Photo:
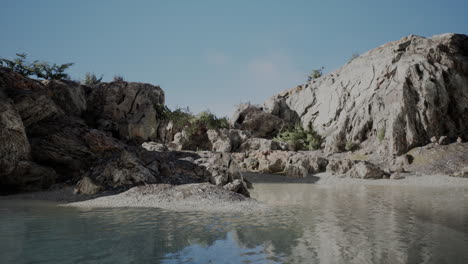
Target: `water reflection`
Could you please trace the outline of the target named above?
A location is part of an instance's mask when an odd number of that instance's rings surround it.
[[[157,209],[106,209],[80,210],[69,208],[61,208],[48,204],[17,203],[10,201],[0,201],[0,263],[231,263],[468,263],[468,205],[464,190],[374,186],[321,187],[315,185],[273,184],[257,184],[253,194],[256,198],[278,206],[275,210],[261,213],[239,214],[188,213],[170,212]]]

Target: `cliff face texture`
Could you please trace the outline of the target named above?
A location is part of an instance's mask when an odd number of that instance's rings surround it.
[[[427,144],[433,136],[446,136],[451,139],[459,137],[466,139],[468,135],[468,36],[455,34],[444,34],[427,38],[411,35],[400,40],[386,44],[361,55],[334,72],[293,89],[274,96],[264,103],[264,110],[292,122],[299,121],[306,127],[310,122],[318,132],[326,137],[326,150],[330,152],[342,151],[347,142],[356,142],[367,148],[389,154],[400,155],[414,147]]]
[[[224,155],[208,155],[203,157],[194,153],[147,151],[139,145],[143,140],[165,140],[172,133],[166,129],[168,122],[158,116],[157,105],[164,104],[164,92],[160,87],[149,84],[126,82],[101,83],[91,88],[72,81],[40,81],[27,78],[10,70],[0,67],[0,195],[23,191],[45,190],[55,184],[59,187],[65,185],[76,185],[76,193],[94,194],[103,191],[121,191],[137,185],[157,183],[179,184],[209,182],[235,192],[248,196],[247,184],[236,167],[236,163]]]

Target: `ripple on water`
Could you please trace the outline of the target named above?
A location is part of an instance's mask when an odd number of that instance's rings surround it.
[[[0,201],[0,263],[142,263],[249,263],[468,263],[468,209],[468,205],[464,190],[416,188],[406,188],[399,186],[376,186],[320,187],[308,184],[257,184],[252,195],[262,201],[276,206],[274,210],[244,213],[234,213],[172,212],[159,209],[129,208],[119,208],[81,209],[58,207],[51,203]]]

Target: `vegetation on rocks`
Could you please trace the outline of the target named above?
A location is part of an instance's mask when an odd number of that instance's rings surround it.
[[[345,150],[348,151],[354,151],[358,149],[359,148],[359,144],[355,142],[351,141],[348,141],[345,146]]]
[[[229,128],[229,122],[227,117],[218,117],[214,114],[209,111],[204,111],[195,116],[188,107],[184,108],[177,108],[172,111],[165,105],[158,104],[154,106],[158,114],[161,119],[173,121],[172,122],[175,130],[178,131],[184,130],[190,135],[203,131],[214,129]]]
[[[70,79],[69,75],[65,71],[74,64],[73,63],[57,64],[51,64],[47,62],[41,61],[36,60],[32,62],[26,62],[27,54],[23,53],[17,53],[15,59],[11,60],[4,58],[0,58],[0,66],[2,66],[12,70],[26,77],[35,76],[38,78],[49,80],[53,80]]]
[[[98,84],[102,81],[103,76],[102,74],[99,78],[93,73],[89,73],[89,72],[85,74],[85,77],[83,81],[82,79],[82,84],[89,86],[97,85]]]
[[[124,82],[125,80],[123,76],[119,75],[115,75],[113,78],[113,82]]]
[[[378,131],[377,137],[381,143],[381,140],[382,142],[385,137],[385,130],[386,129],[382,128]]]
[[[309,82],[315,79],[320,78],[323,74],[324,67],[322,67],[318,69],[313,69],[310,74],[309,74],[307,78],[307,82]]]
[[[275,137],[275,140],[288,143],[292,145],[295,150],[315,150],[320,149],[323,139],[313,128],[310,124],[306,130],[301,125],[297,125],[292,128],[282,131]]]

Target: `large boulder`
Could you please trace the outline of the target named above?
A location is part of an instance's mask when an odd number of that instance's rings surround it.
[[[357,163],[345,174],[349,177],[353,178],[370,179],[379,179],[383,178],[386,174],[379,168],[375,165],[369,162],[365,161],[361,161]]]
[[[368,141],[373,144],[364,144],[372,149],[383,148],[383,153],[401,155],[416,146],[426,145],[432,136],[454,138],[468,134],[468,36],[455,34],[444,34],[427,38],[411,35],[395,42],[391,42],[370,51],[354,59],[336,71],[298,87],[275,96],[265,103],[264,110],[281,118],[295,119],[291,111],[295,112],[304,126],[311,123],[318,133],[326,137],[326,150],[331,152],[342,151],[347,142],[359,142]]]
[[[57,176],[53,169],[41,166],[31,161],[31,147],[23,123],[19,114],[13,104],[11,100],[6,98],[1,89],[0,91],[0,181],[0,193],[8,193],[16,191],[29,191],[38,190],[48,187],[54,183]]]
[[[307,177],[308,173],[308,169],[301,164],[295,163],[287,163],[286,167],[285,165],[284,173],[287,177],[296,178],[303,178]]]
[[[257,159],[258,163],[258,170],[263,173],[282,173],[284,170],[288,161],[289,157],[292,153],[285,151],[271,151],[273,152],[261,153],[256,153],[255,158]]]
[[[3,98],[0,93],[0,157],[1,155],[0,164],[1,169],[0,172],[0,177],[10,174],[16,167],[19,161],[24,160],[28,160],[30,156],[30,145],[20,116],[8,99]]]
[[[67,115],[80,117],[83,112],[87,109],[87,104],[85,94],[85,88],[77,82],[64,80],[44,80],[43,83],[49,94],[52,99]]]
[[[285,150],[292,150],[292,146],[286,142],[282,142],[274,140],[261,138],[249,138],[240,146],[239,151],[264,151]]]
[[[234,191],[247,197],[251,196],[247,188],[249,184],[245,178],[244,178],[239,165],[235,158],[234,158],[228,153],[199,152],[199,155],[202,156],[193,162],[201,166],[206,168],[209,173],[209,178],[211,183],[215,185],[222,186],[226,189]]]
[[[147,168],[143,162],[131,152],[123,151],[121,153],[103,162],[97,163],[86,172],[85,177],[87,177],[98,186],[102,186],[107,189],[122,188],[128,188],[132,186],[158,182],[154,172]],[[78,189],[82,183],[78,183]]]
[[[256,106],[248,104],[241,104],[236,111],[230,121],[232,127],[246,131],[249,131],[253,137],[262,138],[271,138],[277,135],[279,131],[287,126],[286,122],[277,116],[263,111],[261,107]]]
[[[237,129],[211,129],[207,131],[208,137],[212,145],[212,151],[221,152],[234,152],[238,151],[242,144],[247,141],[250,137],[250,133]]]
[[[158,140],[163,143],[166,144],[172,142],[176,133],[180,132],[178,128],[174,125],[173,121],[165,119],[161,119],[163,120],[158,120],[157,135]]]
[[[212,144],[207,133],[207,130],[203,128],[199,128],[193,129],[183,129],[182,131],[175,133],[173,141],[168,144],[169,147],[176,150],[188,150],[197,151],[208,150],[212,150]]]
[[[468,165],[468,143],[457,143],[445,145],[429,144],[422,147],[417,147],[409,151],[406,156],[412,157],[410,161],[404,165],[404,169],[408,171],[416,171],[427,174],[443,174],[450,175],[460,171],[462,169]]]
[[[347,159],[330,159],[326,168],[326,171],[332,174],[340,174],[340,175],[344,174],[350,170],[356,163],[356,161]]]
[[[27,191],[38,191],[49,188],[51,186],[56,182],[58,176],[53,168],[42,166],[34,162],[30,161],[20,161],[12,174],[10,175],[14,177],[9,180],[10,187],[14,190],[26,192]]]
[[[164,92],[159,86],[155,86],[150,84],[119,81],[118,82],[102,83],[93,88],[88,97],[88,106],[86,116],[88,123],[100,130],[109,131],[119,138],[141,141],[158,140],[158,128],[161,124],[161,113],[157,113],[158,106],[164,105],[165,101]]]
[[[31,125],[28,129],[28,135],[32,148],[32,155],[33,159],[41,164],[55,168],[59,174],[63,176],[62,180],[78,179],[100,155],[101,149],[102,148],[92,142],[97,142],[97,144],[105,144],[106,141],[92,141],[89,135],[87,126],[82,120],[70,117],[63,117],[54,119],[46,120]],[[103,134],[101,138],[106,138]]]
[[[74,191],[75,194],[84,194],[93,195],[99,193],[102,189],[103,191],[103,187],[96,183],[90,178],[86,176],[87,177],[83,177],[76,185]]]
[[[23,123],[26,128],[35,123],[48,119],[64,115],[64,111],[58,106],[55,103],[52,99],[49,92],[41,82],[27,78],[10,70],[0,67],[0,89],[5,97],[10,98]]]

